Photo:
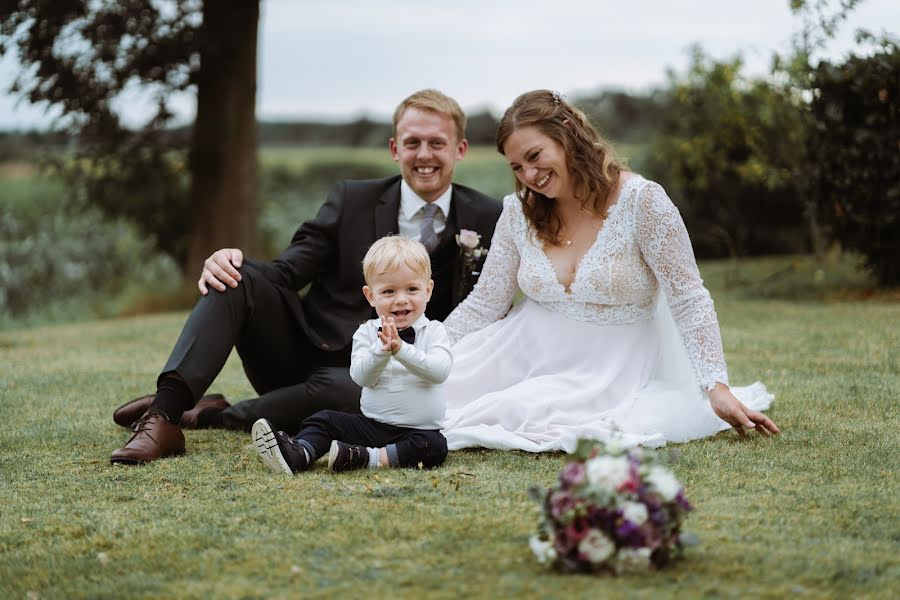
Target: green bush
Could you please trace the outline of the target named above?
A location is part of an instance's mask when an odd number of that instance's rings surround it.
[[[808,252],[809,241],[804,218],[803,193],[795,173],[803,152],[803,124],[799,100],[765,80],[749,79],[741,74],[742,62],[738,57],[727,63],[711,60],[697,48],[689,72],[680,80],[673,75],[665,104],[662,135],[656,140],[654,156],[648,170],[666,186],[682,213],[698,256],[711,257]]]
[[[808,151],[816,185],[815,189],[820,217],[831,230],[832,235],[845,247],[861,252],[882,286],[900,286],[900,147],[900,49],[895,41],[885,40],[880,51],[869,57],[854,56],[839,66],[823,61],[812,72],[813,101],[811,107],[815,127],[810,135]]]
[[[130,292],[150,293],[173,292],[180,286],[179,270],[171,259],[155,253],[152,242],[142,237],[133,225],[123,220],[109,220],[95,207],[76,213],[67,212],[59,204],[59,197],[44,197],[37,203],[11,202],[0,205],[0,327],[83,317],[116,314]]]
[[[60,158],[51,165],[53,170],[66,184],[66,203],[69,210],[82,211],[97,208],[110,220],[126,219],[134,225],[143,237],[153,240],[153,248],[172,257],[181,265],[186,256],[191,223],[190,204],[190,179],[184,152],[153,144],[129,146],[114,154],[100,154]]]

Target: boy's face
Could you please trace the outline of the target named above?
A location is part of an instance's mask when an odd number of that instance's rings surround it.
[[[430,299],[433,287],[433,281],[426,279],[406,265],[401,265],[394,270],[372,278],[369,285],[363,286],[363,292],[371,306],[374,307],[378,316],[388,318],[393,317],[397,329],[403,329],[410,326],[424,313],[427,303]]]

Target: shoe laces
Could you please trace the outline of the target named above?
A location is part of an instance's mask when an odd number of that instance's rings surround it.
[[[349,460],[352,462],[356,462],[360,460],[362,455],[361,450],[362,446],[353,445],[348,446],[349,456]]]
[[[151,420],[156,417],[160,417],[168,421],[168,417],[164,411],[156,409],[147,412],[138,419],[133,426],[133,431],[135,436],[139,433],[146,432],[149,437],[155,441],[155,439],[149,432]]]

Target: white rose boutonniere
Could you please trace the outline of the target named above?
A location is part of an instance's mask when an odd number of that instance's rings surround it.
[[[464,256],[470,256],[475,259],[481,258],[487,254],[487,250],[480,246],[481,235],[474,231],[465,229],[461,229],[459,233],[455,236],[457,244]]]
[[[461,298],[468,294],[471,287],[471,279],[480,275],[480,266],[488,251],[481,246],[481,235],[474,231],[462,228],[455,237],[460,253],[459,265],[461,270],[458,284],[457,295]]]

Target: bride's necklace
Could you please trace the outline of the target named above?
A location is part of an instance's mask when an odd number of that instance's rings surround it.
[[[572,245],[574,240],[583,228],[576,230],[574,235],[570,235],[567,227],[560,219],[560,223],[562,230],[562,240],[564,245],[568,247]],[[607,212],[604,210],[600,216],[600,220],[599,224],[593,223],[590,228],[593,235],[596,236],[597,233],[602,226],[608,216]]]

